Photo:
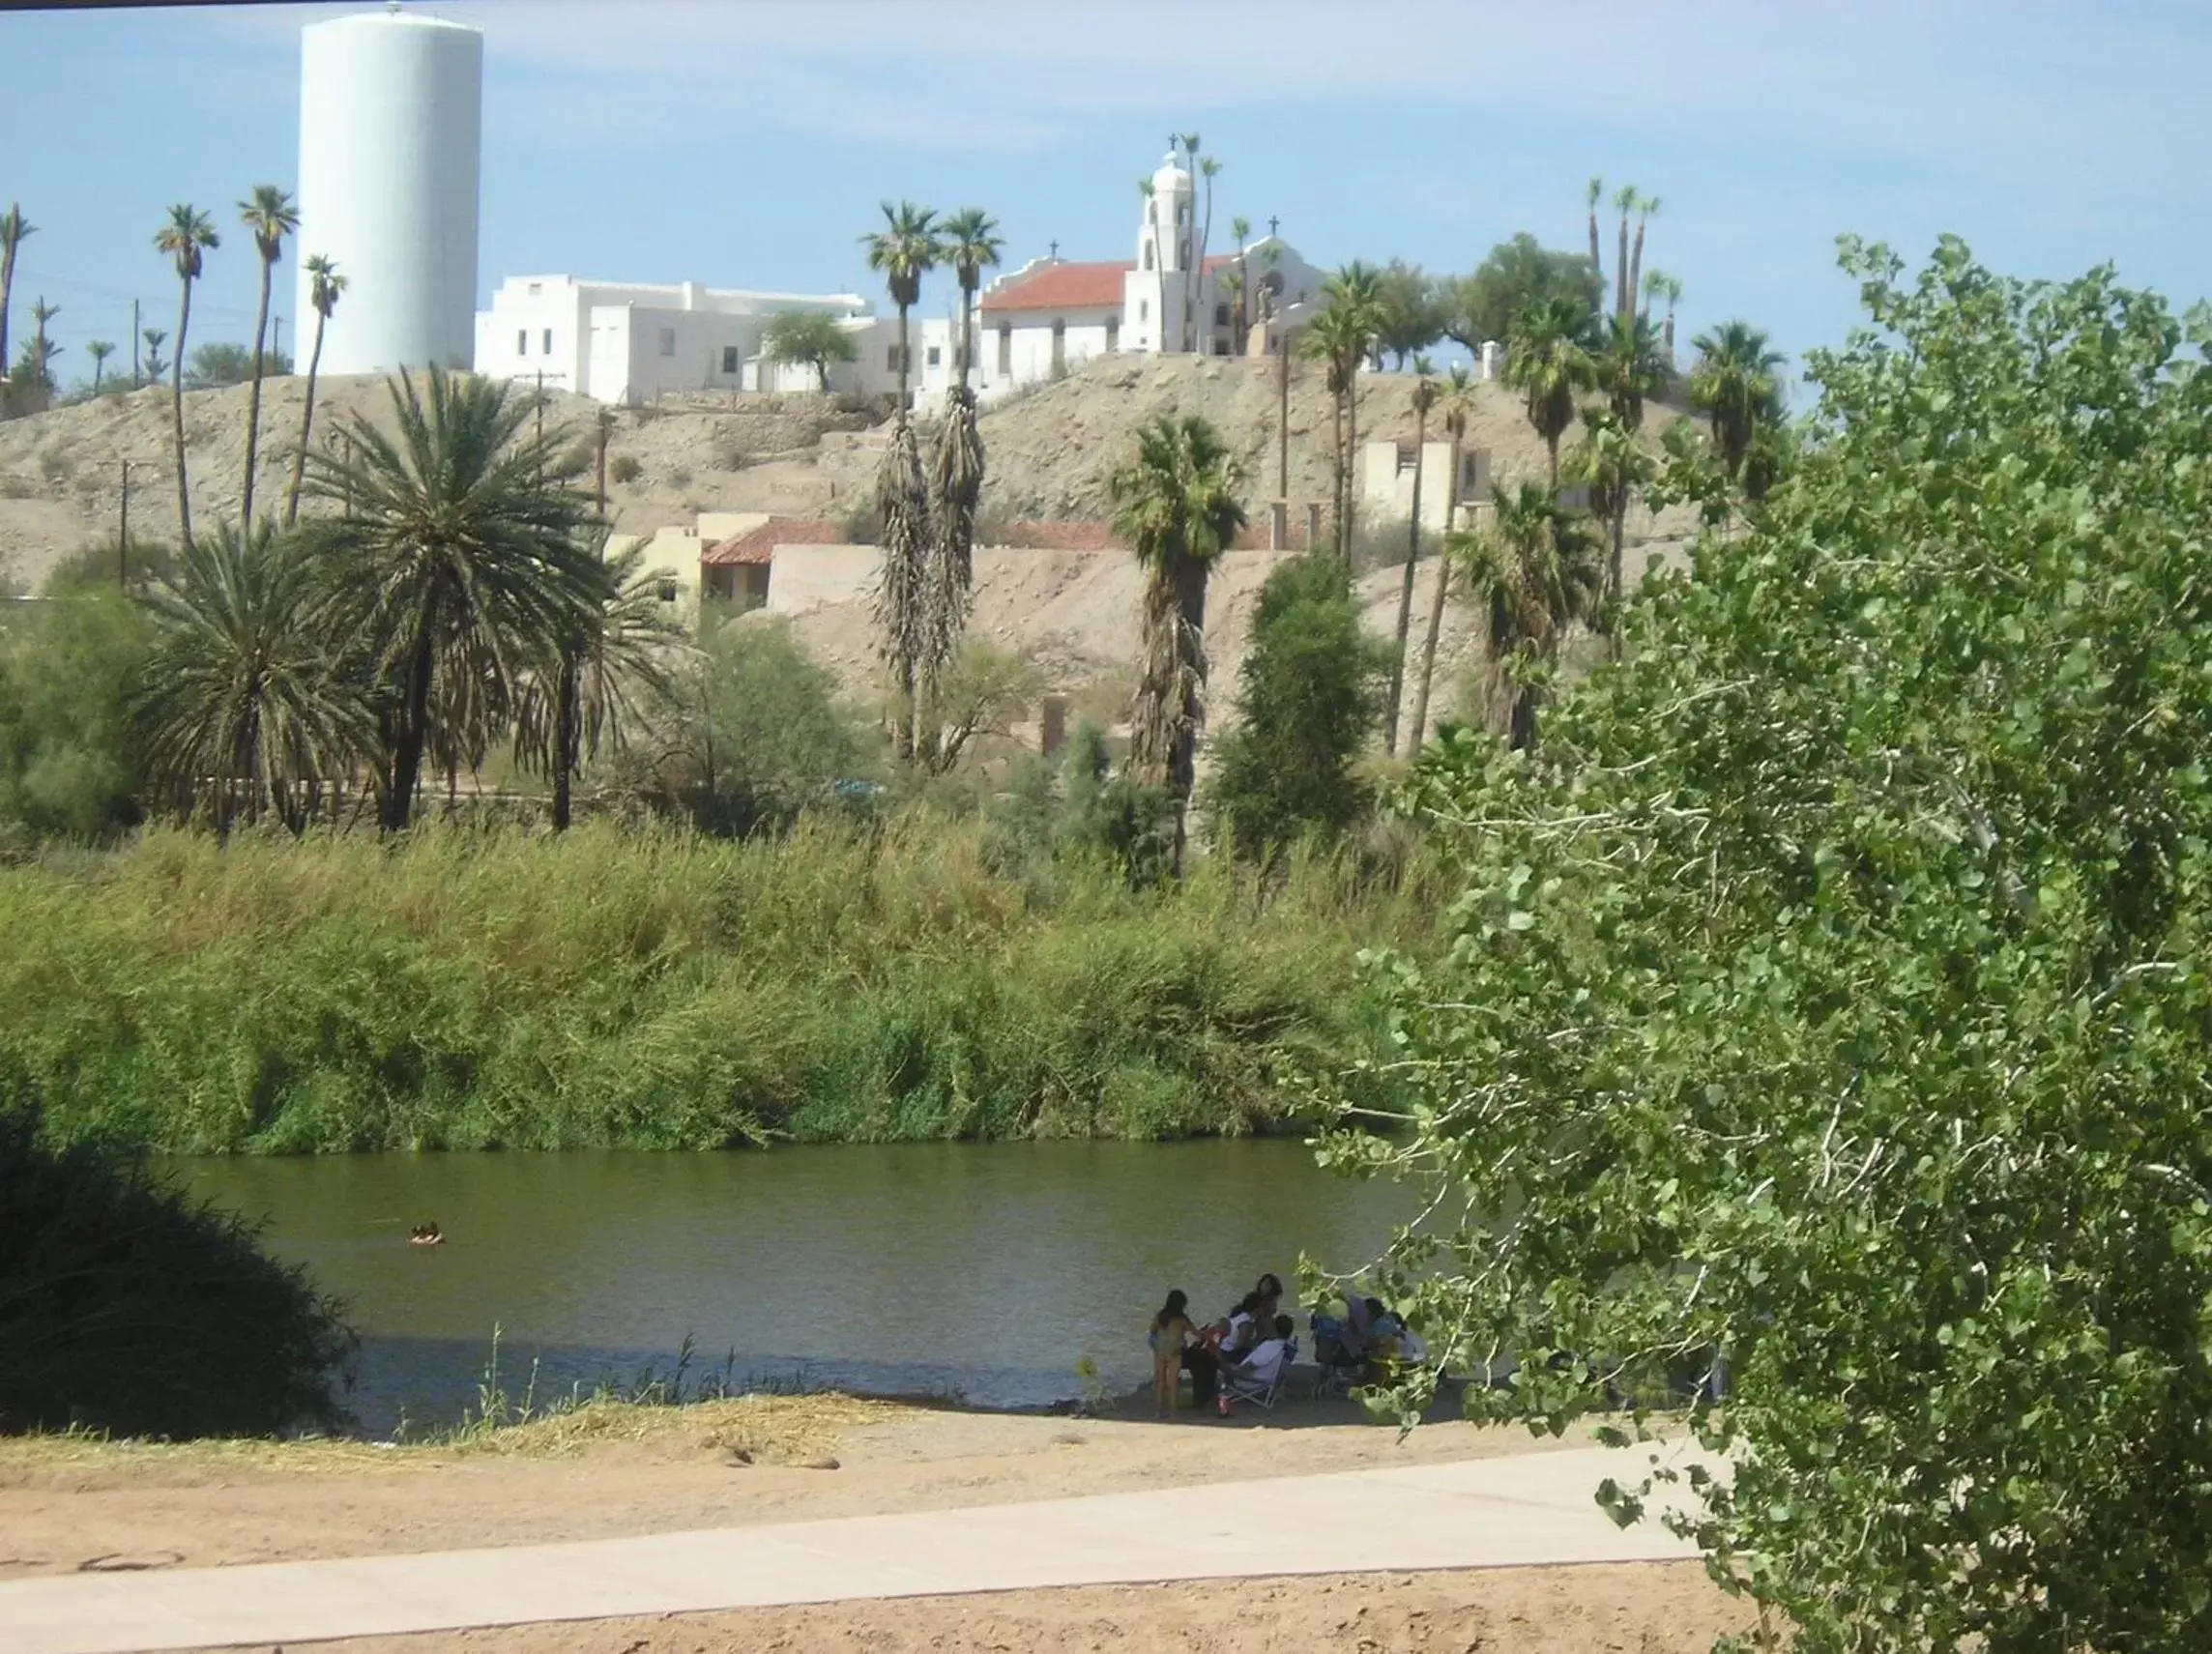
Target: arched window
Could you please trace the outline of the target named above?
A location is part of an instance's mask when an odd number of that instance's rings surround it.
[[[1262,286],[1269,294],[1279,298],[1284,290],[1284,280],[1280,271],[1270,271],[1263,277]]]

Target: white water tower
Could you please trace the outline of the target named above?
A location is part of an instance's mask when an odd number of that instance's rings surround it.
[[[321,367],[324,373],[363,373],[439,364],[467,368],[474,354],[481,121],[482,35],[474,28],[437,18],[402,14],[395,1],[388,10],[313,24],[303,29],[299,174],[300,231],[294,244],[297,356],[305,363],[316,327],[305,259],[318,253],[333,259],[348,284],[327,327]]]

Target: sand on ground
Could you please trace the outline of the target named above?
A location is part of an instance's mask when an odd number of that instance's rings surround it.
[[[1271,1415],[1082,1418],[975,1413],[825,1397],[767,1398],[668,1409],[621,1408],[450,1448],[389,1448],[355,1442],[160,1446],[52,1438],[0,1442],[0,1579],[103,1569],[188,1567],[523,1544],[951,1507],[1496,1456],[1585,1444],[1453,1419],[1428,1423],[1404,1438],[1345,1404],[1295,1404]],[[856,1648],[946,1651],[1026,1649],[1290,1649],[1685,1654],[1745,1620],[1695,1564],[1308,1579],[1016,1592],[364,1639],[327,1646],[396,1654],[463,1647],[500,1654]]]

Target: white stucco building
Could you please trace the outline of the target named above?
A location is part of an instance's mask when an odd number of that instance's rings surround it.
[[[665,392],[750,389],[746,366],[759,357],[762,331],[771,315],[788,310],[821,311],[846,320],[864,334],[874,307],[857,294],[804,295],[712,289],[693,283],[655,285],[583,281],[568,276],[511,276],[494,293],[490,308],[476,315],[475,370],[485,375],[533,380],[612,403],[633,404]],[[811,389],[812,373],[800,375]]]

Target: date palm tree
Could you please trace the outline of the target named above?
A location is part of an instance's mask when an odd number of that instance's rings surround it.
[[[1341,553],[1349,564],[1353,556],[1356,533],[1358,430],[1357,371],[1373,350],[1383,321],[1378,270],[1356,259],[1324,279],[1323,292],[1327,302],[1325,313],[1340,317],[1333,337],[1345,354],[1341,363],[1342,393],[1345,409],[1345,450]]]
[[[1456,532],[1464,459],[1465,435],[1474,409],[1477,392],[1469,368],[1455,364],[1441,386],[1438,401],[1441,421],[1450,440],[1449,479],[1444,528],[1444,545],[1448,548]],[[1446,555],[1437,559],[1437,571],[1422,655],[1422,661],[1410,726],[1412,747],[1416,750],[1424,739],[1435,665],[1452,569],[1452,557]]]
[[[1145,571],[1139,674],[1131,719],[1130,768],[1139,784],[1166,789],[1173,804],[1174,829],[1171,869],[1181,876],[1198,738],[1205,719],[1205,690],[1208,668],[1204,632],[1207,587],[1211,565],[1230,545],[1246,519],[1235,497],[1238,479],[1235,463],[1217,431],[1201,417],[1162,415],[1138,429],[1135,451],[1110,478],[1115,531],[1130,544]]]
[[[947,217],[938,228],[942,260],[954,271],[961,296],[961,327],[958,383],[966,391],[974,357],[974,314],[983,270],[999,266],[1004,248],[998,222],[980,208],[967,207]]]
[[[116,347],[112,342],[96,339],[88,342],[86,349],[94,363],[93,392],[97,396],[101,391],[105,360],[114,354]]]
[[[1637,218],[1632,248],[1629,259],[1627,283],[1628,308],[1632,309],[1643,291],[1642,264],[1647,221],[1660,213],[1662,203],[1659,198],[1639,196],[1635,204]]]
[[[1701,357],[1687,384],[1692,405],[1707,415],[1715,447],[1732,480],[1742,481],[1747,453],[1761,423],[1778,423],[1781,416],[1781,392],[1776,372],[1786,358],[1770,348],[1767,334],[1740,320],[1732,320],[1692,340]]]
[[[1356,316],[1349,310],[1330,307],[1318,315],[1297,337],[1297,351],[1324,364],[1325,389],[1329,392],[1332,421],[1331,444],[1331,531],[1341,556],[1349,557],[1347,496],[1350,479],[1344,419],[1346,395],[1363,348],[1363,338]]]
[[[1629,218],[1638,208],[1641,198],[1633,185],[1624,185],[1614,193],[1612,203],[1618,215],[1618,227],[1615,271],[1615,314],[1623,315],[1631,313],[1634,298],[1629,276],[1630,259]]]
[[[333,260],[322,254],[308,255],[304,267],[310,276],[310,304],[316,314],[314,337],[309,361],[299,443],[295,451],[285,515],[285,526],[291,526],[296,520],[313,418],[320,360],[326,326],[348,283]]]
[[[1547,446],[1550,480],[1556,490],[1559,474],[1558,444],[1576,417],[1577,395],[1594,383],[1594,364],[1587,345],[1591,319],[1581,304],[1570,297],[1554,297],[1524,307],[1515,317],[1500,375],[1503,384],[1523,396],[1528,421]]]
[[[297,231],[300,216],[291,195],[274,185],[256,185],[248,197],[239,203],[242,220],[253,236],[260,262],[258,304],[254,334],[252,371],[240,512],[241,522],[251,523],[267,331],[274,270],[281,255],[284,237]]]
[[[1416,381],[1411,400],[1416,418],[1415,461],[1408,554],[1403,571],[1385,721],[1385,751],[1396,754],[1414,589],[1420,549],[1421,502],[1428,416],[1440,394],[1432,364],[1426,358],[1415,357]],[[1413,742],[1418,745],[1418,724],[1414,725]]]
[[[308,791],[317,781],[344,771],[374,750],[376,721],[358,677],[334,650],[321,608],[323,591],[316,560],[266,522],[248,526],[223,525],[215,537],[182,546],[177,566],[147,597],[159,632],[132,693],[131,711],[151,779],[186,814],[205,813],[219,832],[238,822],[256,823],[270,810],[295,833],[306,826]]]
[[[870,270],[883,275],[897,313],[897,347],[899,385],[898,411],[902,419],[908,410],[910,369],[909,312],[918,299],[921,277],[943,260],[935,211],[903,200],[895,205],[888,201],[881,204],[886,227],[861,237]]]
[[[157,250],[171,257],[180,282],[180,310],[172,370],[172,403],[179,519],[179,545],[190,544],[191,533],[185,433],[182,407],[182,383],[193,282],[198,279],[204,268],[204,253],[219,247],[219,238],[207,215],[186,203],[171,205],[167,218],[153,239]]]
[[[673,665],[683,642],[683,629],[669,618],[661,595],[662,575],[647,567],[643,540],[609,560],[605,554],[608,533],[601,523],[592,532],[592,554],[606,564],[606,581],[595,605],[575,611],[569,629],[522,682],[516,705],[513,741],[516,760],[526,770],[547,777],[553,787],[552,827],[564,832],[571,823],[573,776],[587,761],[622,746],[628,735],[674,696]]]
[[[1664,300],[1666,309],[1660,332],[1660,350],[1667,369],[1672,372],[1674,363],[1674,334],[1675,307],[1684,291],[1680,280],[1654,269],[1644,276],[1644,291],[1647,309]]]
[[[320,526],[335,582],[332,623],[364,639],[384,696],[377,765],[380,824],[390,832],[408,826],[426,750],[447,757],[483,738],[456,739],[460,685],[484,706],[511,707],[524,676],[604,607],[613,581],[585,534],[593,516],[591,497],[569,483],[579,468],[559,433],[527,434],[533,403],[504,380],[450,375],[433,363],[423,384],[404,371],[390,383],[390,429],[357,413],[343,423],[346,457],[310,452],[308,491],[349,504],[349,513]]]
[[[1486,608],[1494,718],[1502,723],[1511,747],[1522,751],[1535,745],[1543,668],[1555,664],[1567,630],[1596,614],[1604,580],[1597,544],[1583,514],[1558,507],[1553,490],[1532,480],[1523,480],[1515,492],[1493,488],[1492,523],[1482,532],[1461,531],[1452,537],[1449,553],[1460,562],[1469,594]]]
[[[898,698],[896,742],[900,758],[911,760],[915,751],[915,727],[920,714],[918,682],[928,653],[929,535],[926,484],[908,407],[909,367],[908,314],[918,296],[921,278],[942,257],[934,211],[904,202],[882,204],[886,227],[863,237],[869,268],[884,275],[898,316],[898,398],[892,429],[878,475],[877,497],[882,523],[883,574],[876,598],[884,653],[891,670]]]
[[[1597,284],[1597,295],[1603,295],[1603,268],[1597,212],[1604,193],[1604,184],[1601,177],[1593,176],[1587,182],[1586,192],[1586,204],[1587,215],[1588,258],[1591,276]],[[1594,296],[1598,305],[1602,307],[1602,297]]]
[[[1592,375],[1595,388],[1603,394],[1614,417],[1631,432],[1642,429],[1645,399],[1664,392],[1669,375],[1658,335],[1646,314],[1609,317],[1601,329],[1592,361]]]
[[[1229,228],[1237,248],[1237,269],[1234,294],[1236,334],[1234,354],[1242,355],[1246,348],[1246,337],[1252,325],[1252,312],[1248,248],[1252,227],[1250,219],[1242,216],[1234,216]]]
[[[8,353],[13,286],[20,245],[28,237],[36,233],[38,228],[24,218],[18,202],[12,202],[6,214],[0,216],[0,372],[4,372],[10,359]]]
[[[923,594],[925,613],[917,689],[916,747],[926,760],[935,758],[938,681],[956,652],[967,620],[972,586],[975,521],[984,477],[985,457],[976,419],[976,401],[969,382],[974,337],[974,307],[983,270],[998,265],[1003,247],[996,221],[980,209],[970,207],[951,215],[940,226],[942,256],[955,274],[962,299],[957,385],[950,393],[936,450],[932,479],[934,542]]]

